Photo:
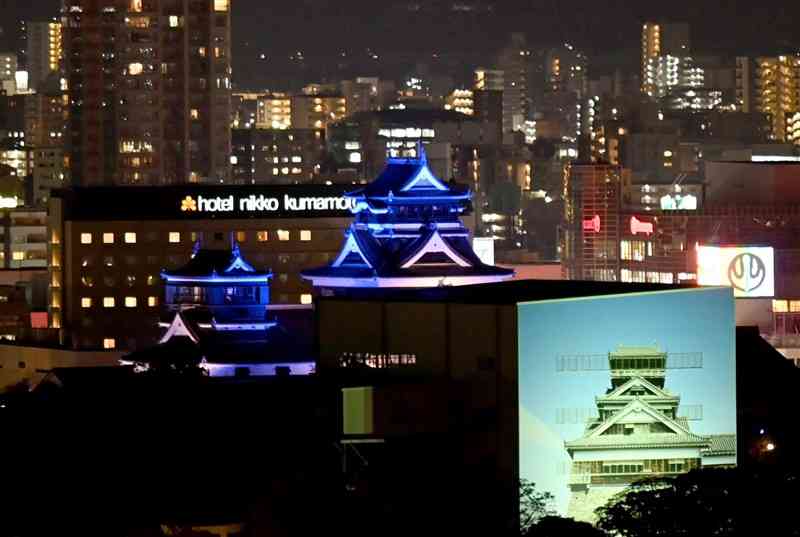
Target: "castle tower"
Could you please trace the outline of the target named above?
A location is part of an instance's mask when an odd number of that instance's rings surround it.
[[[573,462],[568,484],[571,492],[567,515],[577,520],[591,522],[596,520],[594,510],[634,482],[650,477],[672,476],[705,466],[735,464],[735,434],[727,434],[704,436],[691,432],[688,418],[679,416],[680,397],[665,388],[668,355],[656,347],[636,347],[620,346],[608,354],[611,386],[603,395],[595,397],[597,416],[588,420],[582,437],[565,443],[565,448]]]
[[[513,277],[513,270],[486,265],[475,255],[470,242],[470,234],[459,217],[470,210],[472,194],[468,186],[445,182],[435,176],[428,166],[424,150],[420,144],[417,156],[412,158],[389,158],[385,169],[377,179],[365,187],[345,195],[355,201],[354,220],[346,233],[345,242],[338,256],[329,266],[303,271],[302,277],[313,282],[315,288],[332,291],[356,288],[420,288],[498,282]]]

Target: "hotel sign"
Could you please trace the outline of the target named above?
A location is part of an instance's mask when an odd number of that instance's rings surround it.
[[[237,211],[243,213],[255,213],[286,212],[290,213],[324,211],[347,211],[355,208],[355,200],[342,196],[292,196],[288,194],[281,196],[249,195],[232,195],[211,197],[199,195],[195,196],[187,195],[179,203],[180,211],[187,213],[232,213]]]
[[[355,201],[345,196],[347,192],[357,189],[355,185],[181,185],[157,187],[103,187],[81,188],[56,191],[55,197],[63,199],[64,215],[66,220],[94,221],[161,220],[244,219],[321,218],[344,218],[351,219]]]

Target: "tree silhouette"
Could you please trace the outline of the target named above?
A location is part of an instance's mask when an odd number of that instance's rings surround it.
[[[683,537],[734,537],[764,534],[766,527],[772,535],[800,536],[800,522],[786,502],[786,498],[795,498],[800,492],[800,483],[795,475],[768,469],[760,474],[734,469],[701,469],[672,478],[655,478],[634,484],[596,511],[599,517],[597,526],[609,534],[630,537],[678,536]]]
[[[575,521],[574,519],[555,516],[545,516],[536,523],[532,525],[524,535],[526,537],[605,537],[605,533],[588,523]]]
[[[519,487],[520,491],[519,495],[520,499],[520,530],[522,534],[526,534],[534,524],[543,518],[553,514],[553,512],[550,506],[554,498],[551,493],[537,491],[534,483],[521,478]]]

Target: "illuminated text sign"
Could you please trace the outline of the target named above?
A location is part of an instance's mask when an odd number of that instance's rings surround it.
[[[292,196],[285,194],[281,197],[273,197],[252,194],[248,196],[238,196],[232,195],[224,196],[208,197],[201,195],[184,197],[180,202],[180,210],[184,212],[217,213],[233,212],[237,211],[246,213],[257,212],[295,212],[336,211],[351,210],[356,206],[353,199],[342,196],[335,197],[331,196],[302,197]]]
[[[636,235],[641,233],[648,235],[653,234],[654,230],[654,224],[651,222],[643,222],[639,220],[633,215],[630,220],[630,230],[633,235]]]
[[[593,218],[589,219],[583,221],[583,230],[591,232],[599,233],[601,228],[601,221],[599,215],[595,215]]]
[[[733,287],[735,297],[774,297],[774,250],[770,247],[730,247],[698,246],[697,250],[698,268],[698,285],[721,285]]]

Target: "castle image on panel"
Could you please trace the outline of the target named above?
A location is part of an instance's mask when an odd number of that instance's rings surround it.
[[[680,395],[671,393],[665,386],[668,355],[657,347],[637,347],[621,346],[607,354],[612,386],[603,395],[596,397],[597,415],[588,420],[583,436],[563,444],[573,462],[569,479],[570,497],[567,515],[577,520],[595,522],[595,510],[629,485],[645,478],[672,476],[702,467],[715,466],[733,466],[736,462],[735,434],[698,435],[691,431],[689,417],[679,415]]]

